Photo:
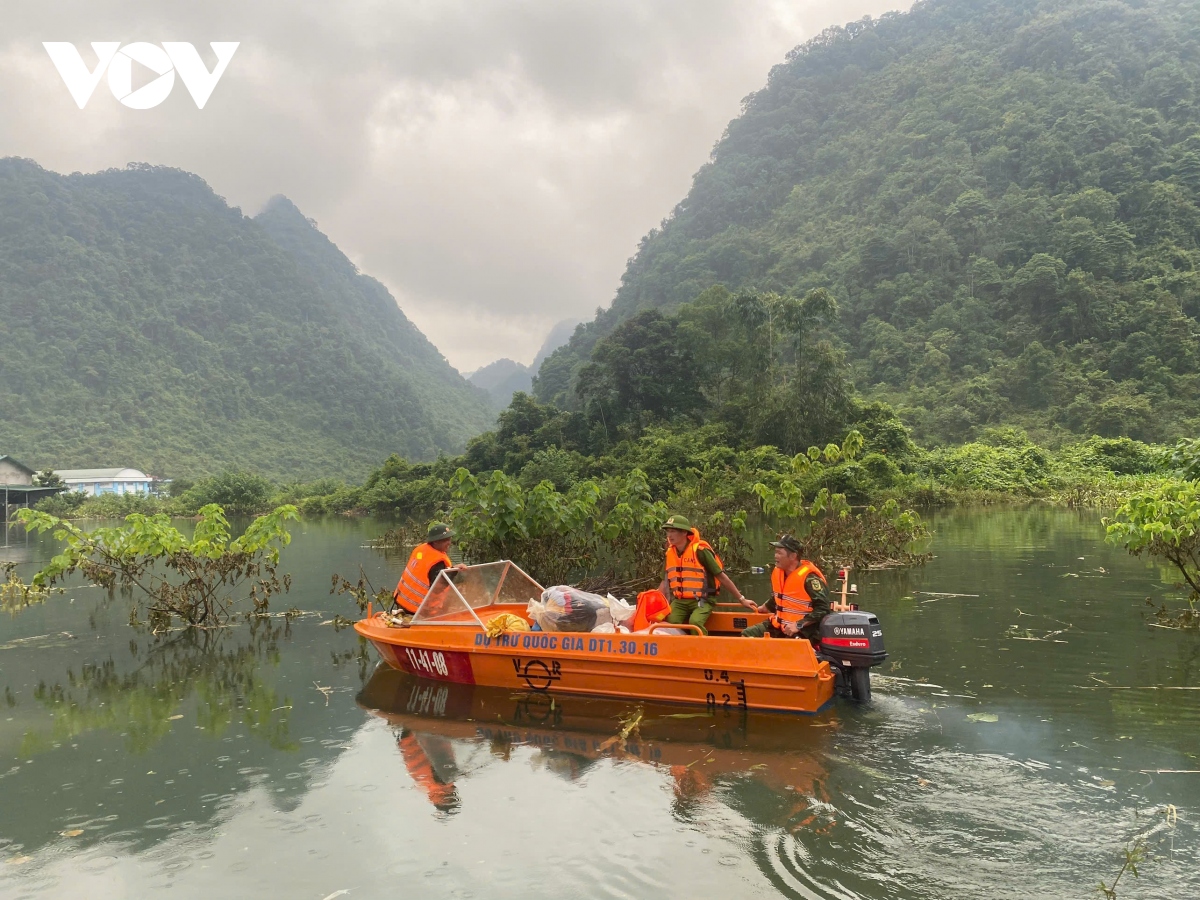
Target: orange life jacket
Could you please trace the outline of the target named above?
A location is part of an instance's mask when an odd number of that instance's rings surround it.
[[[633,621],[632,631],[636,632],[645,631],[651,624],[662,621],[670,613],[670,604],[666,597],[660,592],[655,589],[638,593],[636,608]]]
[[[433,765],[414,734],[404,730],[398,740],[398,745],[407,770],[413,781],[424,790],[429,800],[434,806],[443,811],[451,809],[458,805],[458,800],[453,782],[447,783],[438,778]]]
[[[788,576],[779,567],[773,568],[771,579],[776,611],[772,614],[771,623],[777,628],[781,629],[785,623],[797,626],[812,609],[812,601],[805,586],[806,579],[811,574],[816,574],[823,584],[827,580],[817,567],[809,561],[802,560],[800,566]]]
[[[666,570],[669,588],[673,599],[696,600],[705,597],[715,596],[719,592],[719,587],[700,562],[697,555],[697,550],[706,549],[712,552],[719,565],[723,566],[720,559],[710,545],[702,539],[696,529],[692,529],[687,546],[681,555],[672,544],[668,544],[666,555]]]
[[[430,570],[436,563],[441,562],[447,567],[454,565],[448,555],[436,549],[428,543],[423,543],[414,548],[393,595],[397,603],[410,614],[415,613],[431,587],[429,575]]]

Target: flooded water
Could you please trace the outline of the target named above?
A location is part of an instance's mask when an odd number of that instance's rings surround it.
[[[880,615],[891,659],[876,671],[874,703],[858,708],[843,699],[815,718],[730,713],[451,686],[380,670],[354,634],[327,623],[334,613],[352,614],[352,603],[327,593],[333,572],[393,585],[403,562],[362,546],[384,527],[372,522],[305,522],[282,560],[295,585],[278,610],[293,604],[307,615],[191,636],[152,637],[128,627],[128,601],[79,585],[45,605],[0,618],[0,897],[189,897],[651,897],[940,898],[1087,897],[1119,871],[1127,842],[1147,832],[1148,859],[1118,886],[1121,898],[1200,898],[1200,635],[1153,627],[1144,600],[1172,596],[1155,571],[1103,543],[1097,514],[1037,508],[952,511],[932,517],[935,559],[918,571],[857,574],[861,605]],[[54,548],[12,530],[0,558],[17,559],[27,576]],[[744,591],[765,600],[766,578],[738,577]],[[640,713],[640,727],[622,742],[617,732]]]

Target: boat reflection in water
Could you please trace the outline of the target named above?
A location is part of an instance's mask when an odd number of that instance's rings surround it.
[[[686,814],[688,801],[709,796],[716,785],[731,789],[727,799],[739,807],[738,795],[746,790],[772,793],[786,801],[776,806],[775,824],[791,830],[825,825],[809,808],[825,799],[825,748],[838,723],[834,713],[805,717],[737,710],[698,713],[682,706],[510,690],[425,680],[380,664],[358,697],[359,705],[386,720],[396,731],[400,755],[414,782],[441,813],[454,813],[461,805],[458,784],[469,776],[470,767],[459,766],[454,745],[464,754],[484,745],[493,759],[508,760],[515,746],[532,747],[547,770],[574,780],[602,760],[644,764],[667,773],[672,780],[678,814]]]

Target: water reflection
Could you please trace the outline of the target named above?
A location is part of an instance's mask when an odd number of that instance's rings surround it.
[[[213,739],[224,735],[237,717],[249,736],[263,740],[274,749],[295,749],[297,745],[289,732],[290,701],[259,677],[260,667],[278,662],[280,640],[290,638],[290,625],[274,620],[257,620],[245,628],[181,631],[165,639],[143,635],[130,638],[127,657],[120,662],[112,655],[101,662],[83,662],[77,672],[69,667],[57,680],[39,681],[32,695],[50,714],[52,722],[25,732],[18,753],[31,757],[98,728],[121,734],[130,753],[143,754],[171,733],[173,718],[184,702],[192,699],[197,728]]]
[[[1040,707],[1009,700],[987,707],[997,712],[980,715],[975,696],[895,677],[882,679],[876,703],[868,709],[841,705],[815,719],[759,714],[710,715],[681,708],[580,697],[562,697],[425,681],[380,666],[357,698],[360,705],[389,724],[411,783],[428,799],[433,816],[479,815],[478,798],[514,774],[496,768],[511,763],[586,787],[609,772],[632,789],[637,780],[629,767],[642,767],[670,789],[669,813],[682,828],[699,833],[728,831],[738,849],[722,865],[749,859],[779,895],[801,898],[1070,896],[1073,888],[1105,876],[1112,851],[1139,827],[1152,827],[1160,804],[1183,796],[1155,789],[1139,771],[1140,759],[1121,760],[1119,736],[1068,741],[1092,728],[1085,717],[1048,721]],[[1153,874],[1157,888],[1189,892],[1200,885],[1186,858],[1195,854],[1195,825],[1172,830],[1188,857],[1160,856]],[[655,792],[644,789],[629,804],[645,811]],[[639,727],[623,741],[621,725],[641,712]]]
[[[711,799],[718,787],[722,798],[740,807],[745,796],[756,795],[776,797],[768,824],[793,829],[822,826],[822,816],[813,806],[826,800],[823,785],[829,738],[839,728],[836,716],[801,717],[749,712],[699,712],[683,707],[584,697],[567,697],[425,681],[380,665],[358,697],[359,705],[384,719],[395,730],[402,759],[414,783],[440,812],[453,813],[461,806],[455,783],[465,777],[455,755],[455,742],[475,750],[484,746],[494,761],[510,762],[515,746],[532,748],[532,767],[577,782],[600,761],[649,766],[671,780],[675,813],[681,821],[692,821],[696,801]],[[762,804],[751,804],[761,818]]]
[[[127,850],[151,846],[178,830],[195,833],[213,827],[246,790],[268,790],[278,808],[293,806],[345,748],[345,735],[330,734],[330,716],[350,733],[345,704],[329,707],[329,699],[359,686],[367,655],[354,641],[344,649],[303,653],[304,643],[327,643],[332,630],[309,617],[295,623],[276,618],[212,631],[189,630],[158,637],[124,628],[123,643],[103,625],[94,633],[54,632],[2,644],[5,681],[0,703],[7,720],[0,723],[0,759],[12,760],[0,769],[5,802],[0,805],[0,833],[7,854],[29,854],[68,835],[76,852],[97,841],[117,842]],[[11,678],[23,670],[24,682]]]
[[[321,614],[160,643],[128,629],[125,605],[84,586],[0,623],[0,896],[177,896],[387,896],[398,889],[428,897],[786,896],[805,899],[1081,897],[1119,867],[1119,848],[1134,834],[1157,827],[1154,854],[1123,897],[1200,897],[1196,811],[1200,806],[1200,640],[1146,624],[1141,599],[1155,590],[1156,574],[1104,544],[1094,516],[1036,509],[952,511],[932,517],[937,557],[919,571],[857,573],[863,600],[884,621],[891,653],[868,709],[841,703],[813,719],[643,706],[639,728],[620,739],[639,703],[447,686],[375,668],[352,633],[323,625],[336,610],[327,593],[329,573],[363,565],[375,583],[395,582],[394,562],[367,548],[369,522],[306,522],[284,559],[297,584],[290,601]],[[1061,643],[1008,638],[1013,623],[1040,635],[1062,627]],[[1168,831],[1161,810],[1175,805],[1179,820]],[[748,589],[765,590],[762,576],[751,576]]]

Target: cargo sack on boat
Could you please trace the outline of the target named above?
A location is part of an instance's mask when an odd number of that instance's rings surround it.
[[[512,632],[526,632],[530,630],[529,625],[525,620],[516,615],[509,613],[503,613],[491,619],[486,623],[485,632],[489,637],[497,637],[502,634]]]
[[[544,590],[539,601],[530,601],[528,608],[529,614],[545,632],[591,632],[597,625],[614,623],[607,600],[603,597],[565,585],[557,585]]]
[[[614,625],[619,627],[624,626],[627,631],[632,630],[631,626],[637,609],[627,602],[610,594],[605,597]]]

